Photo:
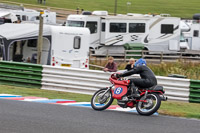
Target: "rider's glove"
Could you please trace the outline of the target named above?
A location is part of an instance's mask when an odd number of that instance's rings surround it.
[[[116,78],[120,78],[122,76],[120,74],[116,74]]]

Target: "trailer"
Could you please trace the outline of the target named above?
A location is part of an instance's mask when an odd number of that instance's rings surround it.
[[[43,30],[43,44],[42,53],[41,64],[45,65],[60,66],[69,67],[89,69],[89,47],[90,33],[88,29],[86,28],[67,27],[59,26],[44,25]],[[6,24],[0,25],[0,55],[2,55],[3,60],[10,61],[24,62],[31,63],[37,63],[37,42],[39,30],[39,24],[29,24],[31,23],[23,24],[12,24],[8,23]]]
[[[107,11],[94,11],[93,13],[85,12],[81,15],[69,15],[66,23],[68,27],[86,27],[90,29],[91,38],[90,43],[90,48],[94,50],[96,54],[104,54],[108,50],[119,54],[124,52],[124,44],[129,43],[144,46],[144,49],[150,51],[162,51],[165,53],[171,53],[174,51],[176,52],[180,50],[180,28],[179,26],[180,22],[180,18],[176,17],[169,17],[169,15],[152,15],[134,14],[130,13],[126,15],[109,16]]]

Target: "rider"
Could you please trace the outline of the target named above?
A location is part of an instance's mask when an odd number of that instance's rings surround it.
[[[141,58],[142,59],[137,60],[134,65],[134,68],[131,70],[125,72],[121,74],[116,74],[116,77],[124,77],[129,76],[133,74],[140,74],[140,77],[142,78],[133,78],[129,80],[132,82],[130,82],[133,93],[132,97],[140,97],[140,95],[138,91],[138,88],[136,87],[143,88],[147,88],[157,85],[157,80],[154,74],[150,68],[148,66],[147,68],[146,60],[145,60]]]

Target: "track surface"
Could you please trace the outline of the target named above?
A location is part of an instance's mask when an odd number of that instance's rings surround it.
[[[95,111],[90,108],[79,107],[67,106],[55,105],[40,103],[17,101],[8,100],[0,99],[0,133],[199,133],[200,129],[200,121],[193,119],[187,119],[171,117],[160,116],[151,116],[147,117],[145,116],[141,116],[136,113],[127,112],[107,111]]]

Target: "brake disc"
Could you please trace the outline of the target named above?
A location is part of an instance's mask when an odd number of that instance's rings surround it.
[[[142,105],[146,108],[150,108],[153,107],[153,101],[150,99],[145,100],[148,101]]]

